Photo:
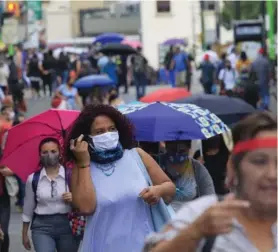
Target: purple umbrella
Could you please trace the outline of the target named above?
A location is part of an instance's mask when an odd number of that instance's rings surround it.
[[[124,36],[118,33],[104,33],[96,37],[94,42],[93,42],[94,44],[99,43],[103,45],[109,43],[120,43],[124,40]]]
[[[163,42],[163,46],[164,45],[172,46],[180,44],[185,46],[187,45],[187,41],[186,43],[185,39],[173,38],[171,39],[169,39]]]

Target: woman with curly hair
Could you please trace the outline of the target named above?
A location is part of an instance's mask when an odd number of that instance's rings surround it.
[[[167,202],[171,201],[175,191],[175,186],[160,168],[153,158],[141,149],[134,148],[133,127],[125,116],[113,107],[106,105],[88,105],[80,114],[69,133],[66,154],[66,160],[75,162],[72,174],[72,188],[73,204],[82,213],[88,215],[84,237],[82,252],[112,252],[116,251],[127,252],[138,252],[142,250],[145,236],[154,231],[153,223],[149,205],[157,204],[161,197]],[[149,186],[141,169],[146,169],[154,185]]]

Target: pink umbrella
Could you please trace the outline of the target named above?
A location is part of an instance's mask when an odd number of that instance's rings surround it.
[[[80,112],[79,111],[61,110],[50,109],[38,115],[33,117],[14,127],[9,130],[7,140],[1,161],[1,165],[4,165],[8,167],[25,182],[27,177],[38,169],[39,161],[39,154],[38,152],[39,144],[44,138],[51,137],[58,139],[62,145],[66,135],[66,131],[78,116]]]
[[[128,45],[135,49],[137,49],[139,47],[141,48],[142,47],[142,43],[140,41],[132,40],[125,40],[120,43],[122,44]]]

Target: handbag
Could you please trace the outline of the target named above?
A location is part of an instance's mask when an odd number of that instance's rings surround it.
[[[172,206],[166,204],[162,198],[161,198],[157,204],[153,206],[150,206],[151,213],[154,229],[157,232],[161,231],[165,224],[167,223],[174,217],[175,213],[174,208],[173,210]],[[142,160],[136,148],[131,151],[133,151],[133,155],[135,158],[143,174],[145,179],[150,187],[151,186],[153,185],[152,181]]]
[[[72,231],[72,234],[77,237],[83,237],[84,232],[86,224],[86,217],[81,214],[76,209],[72,209],[72,211],[68,213],[68,218],[70,227]],[[67,190],[67,185],[70,189],[71,175],[72,173],[70,168],[65,168],[66,180],[65,178],[66,186],[66,192]]]
[[[72,233],[73,235],[78,237],[81,236],[81,237],[83,236],[86,224],[86,220],[85,216],[81,215],[77,211],[73,211],[68,214],[69,223],[72,231]]]
[[[5,184],[7,191],[7,192],[10,197],[14,197],[18,194],[19,190],[19,187],[17,179],[13,176],[9,176],[5,177]]]

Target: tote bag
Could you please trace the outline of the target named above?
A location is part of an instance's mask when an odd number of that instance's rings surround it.
[[[167,223],[174,217],[175,213],[174,209],[169,205],[166,205],[166,204],[162,198],[161,198],[159,202],[155,205],[154,206],[150,206],[151,214],[154,227],[154,230],[157,232],[161,231],[165,224]],[[136,148],[132,149],[133,155],[137,162],[149,186],[153,185],[152,181],[142,160],[139,154],[138,153]]]

